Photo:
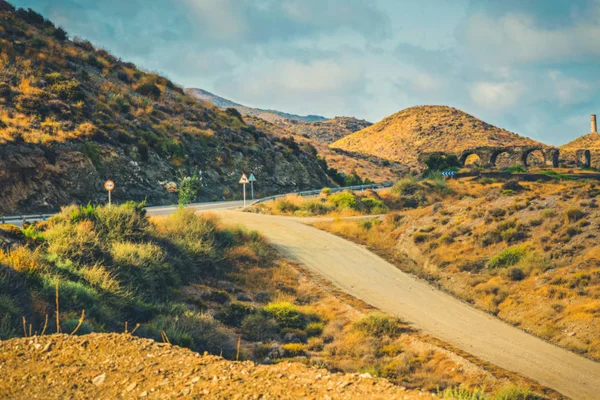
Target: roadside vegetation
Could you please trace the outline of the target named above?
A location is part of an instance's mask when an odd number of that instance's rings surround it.
[[[341,220],[318,223],[317,227],[366,245],[404,270],[428,280],[458,297],[514,325],[556,344],[596,360],[600,360],[600,247],[598,243],[600,184],[591,180],[558,180],[546,182],[524,182],[476,178],[448,181],[448,196],[420,204],[417,208],[394,208],[384,216],[367,224],[361,221]],[[400,183],[395,187],[405,192],[414,190],[416,184]]]
[[[259,234],[237,227],[226,227],[210,215],[197,215],[183,208],[167,218],[147,218],[141,204],[129,203],[114,207],[70,206],[47,222],[27,226],[22,229],[6,225],[0,226],[0,338],[57,333],[123,332],[234,359],[249,359],[264,363],[275,363],[291,359],[335,371],[358,372],[385,377],[406,387],[437,391],[462,387],[485,387],[488,394],[500,391],[512,384],[528,387],[531,383],[488,366],[479,366],[445,349],[441,343],[416,331],[398,319],[374,312],[362,303],[330,294],[288,262],[279,258]]]
[[[376,191],[369,189],[361,192],[357,191],[348,191],[332,193],[331,188],[323,188],[319,196],[306,198],[296,195],[289,195],[266,203],[262,203],[249,208],[245,211],[277,215],[283,215],[304,217],[319,216],[344,216],[375,215],[384,214],[389,211],[414,208],[430,204],[452,195],[453,191],[439,171],[432,171],[427,174],[426,178],[421,180],[411,177],[404,178],[395,184],[392,188]]]

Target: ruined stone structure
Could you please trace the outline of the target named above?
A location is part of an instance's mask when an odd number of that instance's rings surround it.
[[[593,114],[591,116],[591,133],[596,133],[597,135],[597,127],[596,116],[597,115]]]
[[[432,152],[422,154],[419,159],[422,162],[432,154],[443,154],[447,155],[451,154],[456,155],[464,166],[468,157],[472,155],[478,155],[481,165],[488,168],[495,168],[497,159],[501,155],[506,155],[513,165],[521,165],[528,166],[528,156],[535,151],[539,151],[543,156],[544,165],[552,167],[558,167],[559,159],[559,149],[552,147],[530,146],[516,146],[512,147],[481,147],[465,150],[458,153],[452,152],[448,153],[442,152]]]

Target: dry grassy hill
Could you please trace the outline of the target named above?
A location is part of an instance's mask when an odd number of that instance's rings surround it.
[[[600,134],[596,133],[589,133],[578,138],[560,147],[562,151],[563,150],[570,151],[574,151],[582,149],[593,150],[600,150]]]
[[[32,10],[16,9],[7,2],[0,0],[0,188],[0,214],[55,210],[60,206],[75,201],[84,203],[104,201],[106,194],[101,184],[109,178],[116,182],[115,200],[146,199],[152,204],[174,203],[177,197],[166,189],[168,183],[177,180],[179,170],[200,169],[203,173],[205,186],[201,193],[203,200],[215,200],[240,196],[238,179],[242,172],[253,172],[261,183],[261,194],[319,187],[328,184],[326,173],[312,153],[303,152],[295,144],[245,124],[239,116],[202,102],[185,93],[183,89],[162,76],[145,72],[132,63],[125,62],[83,40],[69,40],[66,32]]]
[[[409,166],[416,166],[419,154],[423,152],[438,151],[458,152],[470,148],[486,146],[500,146],[543,145],[533,140],[491,125],[460,110],[445,106],[419,106],[408,108],[390,116],[373,125],[333,143],[331,148],[376,156],[393,161],[397,161]]]

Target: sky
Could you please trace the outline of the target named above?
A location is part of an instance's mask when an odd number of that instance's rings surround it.
[[[458,108],[497,126],[551,144],[560,145],[590,131],[590,114],[600,113],[600,39],[600,0],[163,0],[12,0],[13,5],[36,10],[67,30],[70,37],[84,38],[125,60],[134,62],[144,69],[161,73],[184,87],[201,88],[244,105],[301,114],[316,114],[328,117],[351,116],[375,122],[406,107],[429,104],[442,104]]]

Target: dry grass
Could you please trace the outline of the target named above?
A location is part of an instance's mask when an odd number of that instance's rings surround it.
[[[467,180],[451,183],[456,195],[434,205],[401,212],[401,218],[383,219],[381,223],[368,229],[353,221],[339,221],[316,224],[320,228],[366,245],[407,271],[436,282],[448,291],[505,320],[555,343],[595,359],[599,359],[600,318],[598,312],[598,300],[600,296],[600,251],[596,242],[600,219],[597,202],[597,184],[588,182],[521,183],[527,189],[518,195],[502,195],[501,183],[484,184]],[[415,263],[404,262],[406,256]]]

